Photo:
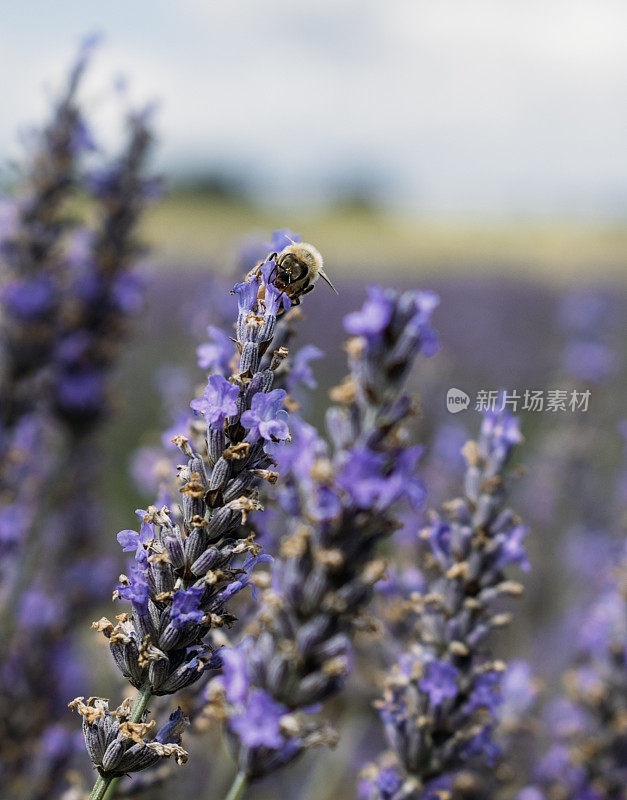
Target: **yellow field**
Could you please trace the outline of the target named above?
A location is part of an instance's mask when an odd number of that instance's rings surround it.
[[[363,210],[323,210],[317,211],[264,209],[192,195],[168,196],[148,213],[143,234],[153,247],[157,263],[173,268],[178,263],[231,267],[243,235],[256,232],[265,235],[274,228],[289,227],[317,245],[323,253],[331,274],[374,274],[378,268],[399,276],[434,275],[495,274],[516,278],[525,277],[551,283],[590,281],[627,282],[627,225],[585,222],[555,221],[551,223],[447,220]]]

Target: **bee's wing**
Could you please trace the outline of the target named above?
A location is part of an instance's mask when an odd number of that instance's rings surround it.
[[[338,292],[327,275],[324,271],[323,269],[319,269],[318,273],[323,279],[338,296]]]

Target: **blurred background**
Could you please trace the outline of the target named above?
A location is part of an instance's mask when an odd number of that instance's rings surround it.
[[[298,343],[315,343],[329,354],[316,372],[318,385],[309,406],[311,419],[320,424],[328,390],[344,372],[342,316],[360,305],[369,282],[437,290],[442,300],[434,319],[442,340],[442,352],[415,374],[412,386],[422,394],[424,415],[415,435],[430,446],[424,472],[434,506],[459,490],[461,442],[476,431],[479,418],[472,408],[452,419],[445,409],[446,390],[453,385],[474,394],[480,389],[591,389],[589,414],[521,414],[526,443],[520,457],[528,472],[515,489],[516,505],[535,527],[529,543],[534,569],[524,613],[503,652],[537,654],[548,685],[562,664],[554,626],[572,595],[575,571],[562,570],[573,529],[583,536],[609,526],[610,497],[623,446],[616,427],[624,411],[627,212],[626,4],[620,0],[401,0],[389,4],[370,0],[241,0],[227,3],[210,0],[111,0],[106,5],[65,0],[2,4],[1,85],[0,145],[3,185],[10,190],[14,176],[10,163],[21,156],[20,129],[44,117],[82,36],[101,31],[105,39],[91,60],[82,95],[103,147],[114,152],[120,143],[119,108],[110,89],[124,85],[128,103],[156,101],[154,170],[165,178],[166,193],[145,215],[141,236],[151,250],[145,268],[148,295],[118,368],[113,412],[101,436],[107,536],[98,547],[117,561],[111,580],[124,562],[113,534],[134,524],[132,510],[154,500],[136,477],[176,410],[204,379],[194,362],[207,323],[229,319],[228,288],[274,229],[287,227],[320,248],[340,297],[320,286],[310,298]],[[299,797],[354,796],[354,772],[379,746],[368,737],[376,715],[362,708],[376,693],[364,678],[333,709],[346,738],[342,749],[323,759],[310,758],[262,787],[257,796],[280,797],[300,785]],[[102,649],[83,694],[115,686]],[[207,772],[189,769],[178,788],[199,793],[207,785]],[[210,768],[215,786],[226,786],[232,769],[226,757]],[[157,388],[165,383],[179,387],[164,399]]]
[[[52,87],[60,82],[74,43],[87,32],[102,31],[107,41],[92,66],[85,96],[102,131],[115,141],[115,107],[106,97],[113,75],[126,76],[131,96],[158,101],[156,167],[167,176],[171,192],[146,223],[158,261],[167,265],[192,263],[225,269],[242,234],[287,226],[319,244],[332,274],[381,269],[411,275],[496,273],[517,280],[530,276],[552,283],[591,279],[622,280],[627,239],[622,223],[627,205],[627,155],[624,147],[626,54],[622,33],[627,23],[627,10],[621,0],[532,0],[504,3],[494,0],[398,0],[390,4],[365,0],[316,0],[219,3],[209,0],[110,2],[105,6],[66,0],[53,4],[35,0],[27,5],[4,3],[0,68],[12,80],[3,82],[0,145],[4,153],[17,153],[16,127],[42,115]]]

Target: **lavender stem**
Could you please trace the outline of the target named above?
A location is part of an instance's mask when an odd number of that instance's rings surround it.
[[[120,777],[111,777],[107,778],[100,776],[96,781],[88,800],[112,800]],[[139,723],[152,697],[151,682],[147,680],[140,689],[134,702],[129,720],[130,723]]]
[[[230,788],[225,800],[241,800],[245,793],[249,785],[249,780],[244,772],[240,771],[237,774]]]

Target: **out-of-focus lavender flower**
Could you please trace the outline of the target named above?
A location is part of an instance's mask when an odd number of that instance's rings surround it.
[[[211,325],[207,327],[207,332],[211,338],[210,342],[200,345],[197,350],[198,362],[199,367],[215,374],[222,375],[227,375],[230,371],[230,364],[232,357],[232,343],[230,339],[220,328]]]
[[[231,720],[231,728],[235,735],[239,737],[246,747],[257,748],[279,749],[284,745],[285,740],[280,727],[282,717],[288,712],[286,707],[278,703],[267,693],[262,690],[252,690],[245,700],[241,714],[235,712]]]
[[[607,346],[592,342],[575,342],[566,349],[563,355],[564,370],[576,381],[585,381],[600,383],[609,378],[617,371],[618,366],[615,352]]]
[[[106,377],[115,349],[124,332],[125,318],[139,310],[142,304],[143,282],[133,271],[144,249],[136,240],[136,229],[138,220],[152,194],[147,188],[153,181],[144,174],[152,140],[150,108],[128,115],[129,140],[126,149],[117,161],[103,168],[108,179],[90,187],[100,209],[99,227],[95,231],[80,230],[75,233],[66,263],[66,280],[71,287],[70,298],[57,338],[55,355],[56,363],[52,390],[57,412],[72,429],[94,424],[107,410]]]
[[[294,387],[302,385],[310,389],[316,389],[317,383],[310,365],[312,361],[318,360],[324,357],[323,351],[319,348],[313,345],[306,345],[296,352],[288,381],[288,386],[292,391]]]
[[[439,707],[446,698],[454,698],[457,694],[457,678],[459,674],[458,669],[448,662],[442,661],[432,661],[427,664],[426,671],[426,675],[419,683],[419,688],[428,696],[431,703],[434,707]]]
[[[403,381],[423,347],[432,353],[435,336],[429,326],[430,309],[423,308],[424,293],[372,289],[372,296],[389,307],[386,325],[379,326],[376,339],[362,335],[349,341],[350,375],[332,394],[338,405],[329,412],[327,422],[335,447],[334,455],[312,427],[297,419],[293,424],[292,441],[276,453],[287,482],[278,497],[289,520],[289,534],[281,541],[281,558],[273,562],[271,588],[265,593],[252,637],[245,638],[224,660],[223,676],[209,685],[210,708],[227,717],[227,730],[236,755],[241,780],[250,780],[279,769],[311,745],[331,742],[335,737],[307,712],[342,688],[350,665],[350,645],[357,618],[373,594],[373,587],[385,572],[384,562],[376,557],[376,545],[394,530],[396,515],[406,499],[417,501],[424,494],[414,474],[419,451],[404,444],[404,425],[411,412],[410,399],[402,394]],[[273,723],[259,732],[258,710],[264,707]],[[350,316],[346,324],[350,331],[356,330]],[[233,698],[232,685],[237,685],[238,701]],[[367,306],[360,314],[367,317],[370,313]]]
[[[596,600],[582,615],[575,656],[572,664],[563,677],[565,695],[548,708],[547,721],[552,737],[552,746],[541,758],[537,769],[536,784],[528,790],[541,791],[547,797],[559,796],[569,800],[588,798],[592,800],[618,800],[623,797],[627,779],[627,730],[624,717],[627,706],[627,561],[624,555],[618,562],[610,561],[606,574],[607,581]]]
[[[509,617],[498,608],[503,597],[520,595],[523,587],[505,577],[503,569],[512,564],[527,565],[521,543],[524,530],[515,514],[506,508],[505,474],[513,449],[521,438],[516,420],[506,413],[485,415],[478,442],[468,442],[463,450],[467,465],[464,488],[466,496],[446,504],[447,521],[434,514],[422,535],[425,548],[423,563],[426,580],[423,595],[414,595],[411,605],[416,616],[415,643],[403,654],[389,674],[383,699],[378,703],[389,751],[365,769],[361,794],[369,800],[429,797],[436,781],[449,781],[453,789],[459,781],[469,779],[466,771],[492,765],[500,752],[494,737],[503,699],[501,684],[505,664],[492,658],[486,643],[489,632],[508,623]],[[395,793],[390,796],[388,780],[382,783],[379,776],[393,768]]]
[[[11,281],[4,286],[2,292],[2,299],[5,310],[9,316],[22,322],[32,322],[44,320],[49,316],[55,307],[57,300],[57,290],[50,276],[43,275],[25,279]]]
[[[424,498],[424,488],[415,475],[416,464],[422,452],[422,448],[411,448],[400,454],[393,471],[387,470],[384,456],[367,448],[355,448],[346,454],[345,461],[337,479],[338,486],[350,495],[357,507],[364,509],[376,509],[389,507],[403,496],[410,500],[414,507],[419,507]]]
[[[621,464],[619,468],[613,494],[613,498],[616,509],[615,513],[618,518],[622,511],[627,505],[627,419],[622,419],[618,426],[618,432],[621,438],[623,451]]]
[[[287,228],[277,230],[273,231],[268,241],[264,241],[259,237],[247,237],[241,244],[238,255],[238,263],[239,271],[247,271],[258,265],[268,253],[278,253],[290,244],[301,241],[302,237]]]
[[[60,242],[69,224],[63,205],[76,186],[78,174],[78,159],[84,149],[91,146],[90,137],[84,135],[87,128],[76,98],[77,92],[91,47],[84,50],[72,69],[65,91],[55,105],[53,116],[48,126],[33,136],[33,152],[24,174],[24,186],[19,196],[12,203],[12,211],[3,215],[4,223],[0,241],[1,277],[0,300],[4,312],[3,333],[5,352],[1,365],[4,396],[0,412],[5,421],[32,405],[28,392],[20,393],[20,386],[26,377],[40,370],[46,363],[53,343],[61,291],[60,278]]]
[[[538,697],[539,689],[538,681],[529,663],[521,659],[514,659],[508,664],[505,672],[502,677],[500,688],[503,702],[499,711],[499,723],[500,729],[508,733],[515,729],[525,717],[532,707]]]
[[[369,290],[369,295],[361,310],[349,314],[345,320],[345,328],[350,335],[372,338],[382,337],[388,327],[394,311],[394,301],[383,288],[378,286],[371,286]]]
[[[562,299],[558,313],[562,327],[568,338],[562,357],[562,365],[566,374],[576,381],[584,381],[597,384],[605,383],[615,375],[619,367],[619,360],[613,339],[612,329],[619,315],[610,295],[606,292],[591,287],[569,291]]]
[[[62,242],[71,223],[65,204],[78,185],[80,155],[92,144],[76,98],[90,47],[82,48],[61,96],[55,101],[51,121],[40,131],[31,131],[28,158],[20,175],[20,185],[14,198],[2,202],[0,233],[0,496],[2,503],[0,525],[3,550],[0,572],[0,720],[0,794],[10,796],[18,791],[26,772],[32,772],[32,798],[47,797],[70,757],[66,747],[46,747],[42,737],[51,743],[59,711],[57,690],[61,676],[55,672],[54,646],[65,640],[62,622],[66,601],[48,590],[52,572],[43,581],[32,554],[38,551],[31,541],[46,525],[43,507],[61,438],[49,409],[49,379],[52,352],[61,316],[62,286]],[[40,752],[45,773],[32,768],[32,755]]]
[[[274,253],[280,253],[283,249],[291,244],[302,241],[302,237],[298,234],[294,233],[288,228],[284,228],[273,231],[269,242],[267,245],[267,252]]]
[[[3,656],[9,663],[19,656],[22,680],[0,682],[1,715],[12,735],[0,734],[1,759],[6,767],[0,778],[8,793],[13,769],[19,774],[28,753],[38,750],[37,737],[46,737],[46,726],[55,731],[56,720],[65,714],[59,693],[66,698],[64,677],[71,674],[68,664],[54,654],[73,653],[74,674],[79,663],[69,633],[78,615],[100,594],[99,570],[109,562],[89,566],[90,580],[85,580],[85,554],[94,538],[92,532],[103,515],[93,511],[93,442],[85,464],[86,443],[107,406],[106,370],[111,364],[122,317],[137,310],[140,284],[129,272],[138,252],[133,233],[139,211],[133,181],[122,181],[101,206],[95,230],[76,230],[77,221],[67,214],[67,199],[81,184],[80,155],[95,148],[75,95],[94,40],[83,47],[50,125],[34,138],[33,160],[24,173],[25,183],[13,202],[14,212],[3,217],[0,251],[0,303],[4,309],[0,358],[0,495],[13,498],[12,507],[23,509],[21,531],[13,523],[13,550],[2,566],[9,576],[1,591],[9,598],[2,631]],[[68,764],[65,756],[54,765],[48,756],[48,772],[33,779],[32,800],[49,796]],[[15,462],[11,456],[25,422],[38,431],[28,446],[28,457]],[[73,456],[62,470],[50,471],[67,446]],[[124,158],[127,179],[137,138],[134,134]],[[139,151],[135,149],[135,178],[141,183],[143,166]],[[37,637],[25,648],[27,631],[37,627]],[[54,497],[55,513],[44,507]],[[36,555],[45,551],[45,564]],[[4,622],[15,620],[10,629]]]

